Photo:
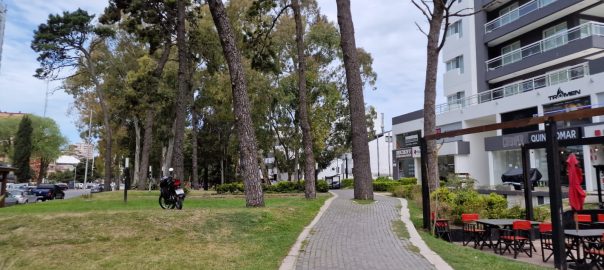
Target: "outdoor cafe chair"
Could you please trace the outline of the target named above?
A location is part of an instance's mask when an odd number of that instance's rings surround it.
[[[438,219],[437,220],[436,215],[433,211],[431,214],[431,223],[434,224],[434,230],[436,237],[440,237],[441,239],[445,239],[450,242],[451,240],[450,228],[449,224],[449,220],[445,219]]]
[[[604,266],[604,233],[601,238],[595,241],[586,241],[584,244],[584,253],[586,258],[590,260],[590,264],[598,269],[602,269]]]
[[[479,214],[474,213],[470,214],[462,214],[462,218],[463,228],[462,232],[463,234],[463,238],[462,242],[464,246],[468,245],[472,241],[474,244],[474,248],[477,248],[481,243],[486,241],[485,236],[486,232],[484,228],[481,224],[477,224],[476,222],[479,218]]]
[[[604,214],[597,214],[597,221],[600,222],[604,222]]]
[[[514,258],[516,259],[518,254],[522,252],[526,254],[530,257],[532,257],[533,246],[530,235],[532,227],[531,222],[527,220],[519,220],[513,222],[512,229],[500,229],[499,237],[498,241],[496,245],[496,250],[499,249],[499,253],[503,255],[507,251],[514,254]]]
[[[552,230],[552,224],[550,223],[540,223],[539,226],[540,239],[542,258],[543,262],[546,262],[552,257],[553,253]],[[547,257],[546,259],[545,254],[545,250],[549,250],[551,252]]]
[[[590,226],[592,222],[592,218],[591,215],[587,214],[578,214],[577,213],[575,222],[581,227],[588,227]]]

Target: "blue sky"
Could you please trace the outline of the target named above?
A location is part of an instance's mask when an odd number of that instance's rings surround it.
[[[362,47],[373,55],[374,61],[373,66],[378,75],[377,90],[365,90],[365,99],[367,104],[375,106],[378,112],[385,114],[385,129],[390,130],[391,117],[422,108],[423,101],[423,90],[425,66],[425,49],[426,39],[417,29],[413,22],[423,23],[422,18],[410,1],[374,0],[352,0],[352,10],[355,27],[357,46]],[[49,14],[81,8],[93,14],[100,14],[108,1],[105,0],[3,0],[8,7],[8,13],[0,74],[0,111],[32,113],[43,116],[46,87],[46,83],[37,79],[32,76],[38,65],[35,54],[30,48],[33,32],[38,25],[45,22]],[[59,86],[59,82],[50,82],[49,87],[52,93],[49,97],[46,116],[53,118],[60,125],[63,135],[67,137],[71,143],[81,142],[75,123],[77,116],[71,110],[73,99],[61,90],[52,91]],[[335,22],[337,22],[335,0],[318,0],[323,13]],[[437,103],[444,102],[439,89]]]

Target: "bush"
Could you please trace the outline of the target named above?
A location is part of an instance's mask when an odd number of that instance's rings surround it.
[[[216,190],[218,194],[222,194],[226,193],[237,194],[242,193],[244,192],[244,188],[243,183],[237,182],[233,183],[227,183],[219,185],[216,186]]]
[[[344,188],[350,188],[354,187],[354,180],[352,179],[343,179],[341,182],[341,186],[339,187]]]
[[[377,178],[373,181],[391,181],[393,180],[388,177],[382,176],[381,176]]]
[[[417,197],[421,197],[421,186],[419,185],[401,185],[393,187],[392,191],[392,195],[395,197],[405,198],[411,200],[415,199]]]
[[[495,193],[492,193],[487,196],[482,196],[484,203],[484,215],[488,218],[500,218],[506,216],[507,206],[507,200],[502,196]]]
[[[373,190],[379,192],[381,192],[392,191],[395,186],[397,186],[401,185],[400,182],[396,181],[388,180],[381,180],[379,181],[374,181],[373,184]]]
[[[273,192],[280,193],[288,193],[303,192],[304,190],[304,181],[294,182],[285,181],[281,181],[271,186]]]
[[[402,178],[398,180],[402,185],[417,185],[417,179],[413,177],[409,177],[411,178]]]
[[[324,180],[318,180],[316,186],[316,191],[321,193],[325,193],[328,192],[329,188],[327,182]]]

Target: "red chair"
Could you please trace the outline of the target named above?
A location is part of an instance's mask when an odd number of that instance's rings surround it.
[[[522,252],[526,254],[530,257],[532,257],[533,246],[530,235],[532,227],[531,222],[527,220],[522,220],[518,221],[514,221],[511,230],[507,229],[500,229],[499,239],[496,245],[499,249],[499,253],[503,255],[505,251],[509,251],[510,253],[514,252],[514,258],[516,259],[518,254]]]
[[[604,222],[604,214],[597,214],[597,221],[600,222]]]
[[[550,223],[540,223],[539,226],[540,239],[542,258],[543,262],[546,262],[552,257],[553,253],[552,230],[552,224]],[[550,250],[551,252],[547,258],[545,256],[545,250]]]
[[[486,235],[486,231],[482,225],[475,223],[479,218],[479,214],[472,213],[474,214],[462,214],[463,230],[462,232],[463,234],[462,244],[465,246],[472,242],[474,243],[474,248],[480,246],[481,250],[483,246],[488,245],[485,240]]]
[[[434,224],[434,230],[436,237],[440,237],[441,239],[445,239],[450,242],[451,240],[450,228],[449,224],[449,220],[445,219],[437,219],[435,214],[433,211],[431,214],[431,224]]]
[[[589,241],[584,243],[584,253],[586,258],[590,260],[590,264],[593,268],[594,265],[598,270],[604,268],[604,233],[598,241],[593,242]]]
[[[576,220],[575,220],[579,225],[579,226],[583,228],[588,227],[591,225],[592,221],[592,216],[588,214],[577,214],[576,216]]]

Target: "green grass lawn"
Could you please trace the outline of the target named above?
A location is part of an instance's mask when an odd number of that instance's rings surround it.
[[[89,198],[52,201],[0,209],[0,269],[277,269],[302,230],[314,217],[329,195],[319,195],[317,200],[311,201],[305,200],[303,194],[281,195],[266,195],[266,208],[246,208],[243,196],[212,196],[202,193],[194,193],[187,197],[182,211],[159,209],[157,192],[130,191],[127,205],[122,202],[122,193],[112,192],[96,194]]]
[[[434,237],[429,233],[421,229],[423,225],[422,212],[420,206],[412,200],[408,200],[408,206],[410,210],[411,219],[423,239],[430,248],[441,256],[449,265],[455,269],[471,270],[475,269],[480,270],[486,269],[491,270],[505,270],[518,269],[527,270],[550,269],[522,262],[515,261],[490,253],[484,252],[471,248],[450,243]]]

